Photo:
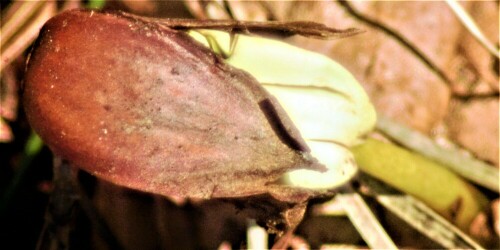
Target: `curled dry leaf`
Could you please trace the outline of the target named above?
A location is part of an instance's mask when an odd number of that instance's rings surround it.
[[[275,181],[292,169],[308,169],[321,171],[325,169],[310,153],[299,133],[277,102],[253,77],[224,63],[221,58],[182,32],[169,28],[167,24],[120,13],[105,13],[74,9],[54,17],[44,26],[29,59],[23,92],[23,99],[29,121],[52,151],[94,175],[122,186],[163,195],[199,198],[227,198],[256,196],[255,201],[275,200],[269,203],[278,213],[300,203],[297,209],[283,212],[287,225],[295,225],[304,210],[303,202],[326,191],[315,191],[278,185]]]
[[[312,38],[323,39],[328,39],[341,38],[355,35],[362,32],[361,30],[355,28],[339,29],[331,28],[319,23],[307,21],[279,22],[279,21],[256,22],[252,21],[225,20],[207,20],[185,19],[163,19],[142,17],[123,12],[122,11],[121,15],[145,22],[153,22],[157,23],[161,26],[166,26],[170,28],[178,30],[201,29],[212,29],[228,31],[239,33],[258,33],[262,32],[267,33],[274,33],[286,36],[295,35],[299,35]]]

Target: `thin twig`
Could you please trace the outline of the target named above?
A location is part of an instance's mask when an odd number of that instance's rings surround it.
[[[22,32],[16,36],[14,41],[6,46],[6,48],[2,47],[0,62],[0,72],[7,65],[20,55],[27,49],[37,36],[40,29],[45,22],[56,13],[56,7],[55,2],[45,2],[45,4],[36,16],[34,20],[30,22],[26,28]]]
[[[229,18],[229,19],[233,20],[237,20],[237,19],[228,0],[222,0],[222,4],[225,11],[228,14]]]
[[[76,175],[76,171],[72,168],[68,162],[59,157],[54,157],[53,177],[54,185],[54,190],[51,194],[47,208],[45,222],[37,244],[37,249],[51,249],[63,250],[70,249],[71,245],[71,235],[74,229],[76,218],[76,204],[78,197],[76,194],[73,180]]]
[[[375,179],[363,173],[360,177],[361,183],[368,188],[368,195],[373,196],[380,204],[413,227],[421,233],[425,235],[437,243],[448,249],[482,249],[482,247],[468,236],[420,201],[408,195],[403,194],[389,187],[382,182]]]
[[[270,32],[287,36],[294,35],[299,35],[312,38],[325,40],[343,38],[355,35],[364,32],[356,28],[338,29],[326,26],[322,24],[308,21],[293,21],[289,22],[273,21],[262,22],[254,21],[222,20],[171,19],[163,19],[139,16],[124,12],[120,12],[121,16],[137,21],[151,22],[156,23],[162,26],[178,30],[201,29],[208,29],[219,30],[236,33],[256,33],[263,32],[268,33]]]
[[[43,1],[28,1],[24,2],[15,2],[16,5],[11,6],[11,8],[18,8],[12,17],[2,25],[1,30],[1,39],[0,46],[3,47],[16,32],[31,18],[43,3]]]
[[[452,80],[436,65],[419,49],[413,44],[403,36],[391,28],[387,27],[387,25],[382,24],[378,21],[372,19],[364,15],[353,9],[351,5],[347,1],[343,0],[338,0],[339,4],[351,15],[357,19],[383,32],[389,36],[393,38],[405,47],[412,53],[420,60],[433,72],[444,82],[451,87],[453,84]]]
[[[376,218],[362,198],[358,193],[350,193],[346,194],[338,194],[335,198],[341,202],[350,220],[367,244],[374,249],[397,249],[397,247]]]
[[[253,220],[249,220],[248,224],[247,233],[247,248],[250,249],[268,249],[268,235],[265,229],[257,225],[255,221]]]
[[[461,22],[478,42],[493,55],[500,59],[500,53],[498,49],[491,43],[481,31],[472,18],[467,13],[461,5],[455,0],[446,0],[446,2],[451,9]]]

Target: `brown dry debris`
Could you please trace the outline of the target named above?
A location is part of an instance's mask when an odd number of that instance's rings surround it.
[[[451,138],[464,147],[470,150],[482,159],[490,161],[498,166],[499,160],[499,146],[498,142],[499,134],[499,107],[498,98],[491,98],[487,99],[473,100],[466,102],[454,102],[453,108],[448,117],[447,122],[449,129]]]
[[[468,31],[462,30],[457,48],[456,58],[465,57],[466,63],[462,68],[458,68],[459,72],[453,72],[451,67],[449,74],[456,76],[456,84],[464,84],[456,87],[467,93],[487,93],[498,92],[499,88],[498,81],[498,76],[495,72],[494,68],[495,56],[491,54],[478,43]],[[482,30],[486,37],[494,44],[498,44],[499,40],[499,31],[498,22],[491,20],[499,20],[498,4],[493,1],[485,1],[483,2],[474,4],[469,8],[471,16]],[[471,77],[463,76],[464,73],[473,75]]]

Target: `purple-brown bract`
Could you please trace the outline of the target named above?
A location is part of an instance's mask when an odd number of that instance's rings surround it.
[[[308,153],[308,149],[293,125],[277,103],[249,74],[226,65],[221,58],[199,44],[182,32],[169,28],[165,25],[118,13],[106,13],[84,10],[71,10],[52,18],[42,29],[28,62],[23,93],[25,109],[31,125],[53,152],[92,174],[116,184],[143,191],[164,195],[204,198],[218,198],[241,197],[269,194],[278,200],[288,203],[301,203],[318,193],[312,191],[282,186],[274,182],[287,171],[299,168],[322,170],[322,166]]]

